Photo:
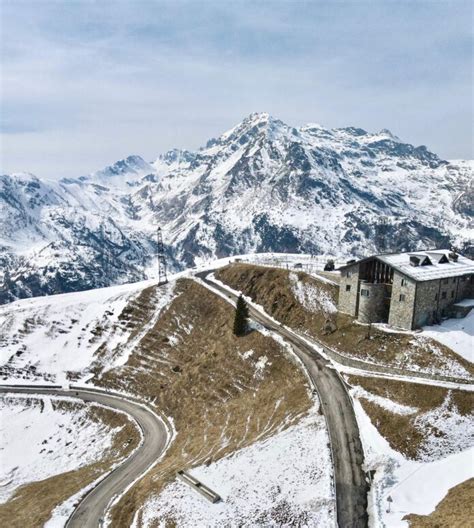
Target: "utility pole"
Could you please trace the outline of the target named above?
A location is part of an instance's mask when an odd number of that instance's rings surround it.
[[[162,232],[161,227],[157,227],[157,249],[158,271],[158,285],[162,285],[168,283],[167,274],[166,258],[165,256],[162,236]]]

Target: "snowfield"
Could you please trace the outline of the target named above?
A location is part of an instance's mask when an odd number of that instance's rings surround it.
[[[430,337],[449,347],[454,351],[469,361],[474,363],[474,309],[464,318],[458,319],[449,319],[436,326],[428,326],[424,327],[423,335]],[[474,303],[474,300],[468,299]]]
[[[192,469],[190,473],[222,497],[222,502],[213,505],[179,480],[172,482],[157,496],[151,498],[135,516],[133,527],[148,526],[160,519],[158,526],[165,527],[166,518],[173,518],[180,528],[235,526],[249,527],[259,525],[269,527],[273,526],[330,527],[335,525],[335,505],[332,478],[332,464],[324,418],[318,414],[316,405],[307,416],[297,424],[263,441],[258,442],[214,463]]]
[[[72,372],[79,382],[91,378],[90,367],[97,359],[97,351],[101,349],[101,365],[107,369],[124,363],[135,346],[166,305],[170,303],[173,296],[174,279],[185,274],[178,274],[170,280],[169,284],[160,288],[160,296],[156,304],[156,310],[153,319],[129,342],[130,330],[118,324],[118,319],[123,309],[146,288],[157,283],[153,280],[81,292],[20,300],[0,307],[0,354],[1,378],[4,383],[38,383],[51,382],[64,384]]]
[[[41,398],[15,394],[3,396],[0,400],[0,434],[1,438],[0,457],[0,504],[8,501],[19,487],[24,484],[38,481],[88,465],[103,459],[107,451],[111,448],[115,430],[100,422],[92,420],[88,413],[89,405],[85,405],[79,400],[68,401],[68,408],[53,405],[66,400],[47,396]]]

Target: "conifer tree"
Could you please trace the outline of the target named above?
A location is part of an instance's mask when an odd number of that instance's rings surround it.
[[[247,332],[249,312],[247,304],[241,294],[237,301],[234,323],[233,333],[237,336],[243,336]]]

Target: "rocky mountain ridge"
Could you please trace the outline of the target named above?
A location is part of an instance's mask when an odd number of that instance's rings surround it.
[[[178,269],[193,265],[201,259],[264,251],[323,253],[346,256],[360,256],[379,251],[455,246],[467,251],[472,234],[474,163],[467,161],[449,162],[440,158],[423,146],[415,147],[402,141],[387,130],[372,134],[358,128],[327,129],[314,123],[296,129],[264,113],[252,114],[232,129],[211,140],[199,151],[171,150],[149,163],[136,154],[87,176],[53,181],[42,180],[30,174],[0,175],[0,303],[28,296],[74,291],[138,280],[155,274],[156,228],[161,225],[171,268]]]

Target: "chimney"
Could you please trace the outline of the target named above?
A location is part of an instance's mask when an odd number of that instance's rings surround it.
[[[419,266],[420,262],[420,260],[417,256],[413,255],[411,255],[410,258],[410,265],[415,267]]]
[[[449,255],[449,259],[453,261],[453,262],[457,262],[458,260],[459,255],[455,252],[450,252]]]

